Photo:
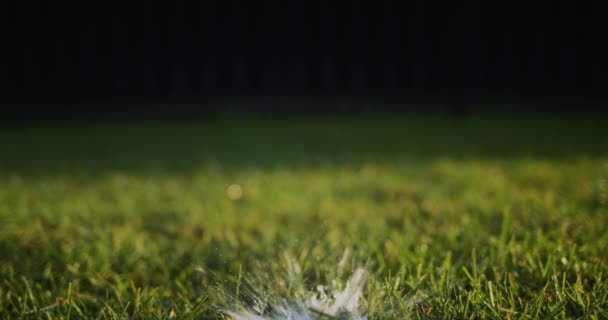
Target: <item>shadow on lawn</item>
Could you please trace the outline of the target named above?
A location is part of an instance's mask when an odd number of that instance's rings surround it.
[[[419,116],[326,118],[220,119],[163,122],[64,124],[42,126],[3,128],[0,132],[0,143],[4,153],[0,161],[0,170],[6,174],[34,175],[95,175],[118,171],[144,175],[189,173],[203,169],[294,168],[351,165],[355,166],[372,162],[397,163],[402,162],[423,163],[437,158],[503,160],[518,158],[567,159],[585,156],[596,157],[608,154],[608,121],[602,118],[555,116],[551,117],[529,116],[477,116],[466,118],[452,118],[434,115]]]

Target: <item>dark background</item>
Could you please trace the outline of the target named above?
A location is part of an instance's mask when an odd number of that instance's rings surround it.
[[[430,1],[250,1],[146,2],[108,1],[71,3],[18,1],[5,5],[4,18],[10,25],[5,30],[2,73],[2,118],[7,119],[62,118],[72,116],[109,116],[182,115],[217,113],[365,112],[369,111],[438,110],[461,114],[473,110],[602,111],[606,98],[608,53],[602,11],[587,4],[573,1],[513,2],[472,1],[441,3]]]

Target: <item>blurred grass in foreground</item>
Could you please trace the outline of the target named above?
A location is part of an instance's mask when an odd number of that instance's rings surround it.
[[[354,257],[371,264],[372,278],[365,295],[370,300],[369,317],[393,318],[380,301],[388,295],[401,300],[422,293],[425,298],[401,311],[417,318],[535,318],[608,317],[608,218],[608,121],[597,117],[516,117],[482,116],[460,119],[431,116],[406,117],[255,119],[223,119],[171,122],[72,124],[0,129],[0,318],[32,317],[37,318],[217,318],[218,288],[235,289],[239,271],[277,274],[284,264],[283,255],[287,251],[299,260],[309,287],[325,282],[346,248],[353,248]]]

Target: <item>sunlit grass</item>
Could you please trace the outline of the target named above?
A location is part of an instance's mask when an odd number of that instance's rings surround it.
[[[1,130],[0,187],[0,318],[134,318],[221,319],[230,306],[253,307],[246,292],[264,286],[278,297],[298,302],[295,288],[289,287],[287,253],[301,269],[299,282],[307,293],[340,278],[343,285],[359,264],[366,266],[366,280],[362,296],[366,303],[361,315],[375,318],[499,319],[608,317],[608,181],[608,126],[598,119],[476,117],[468,120],[419,117],[411,118],[268,120],[225,122],[212,121],[129,125],[125,124],[82,126],[64,125],[30,129],[13,128]],[[345,274],[337,274],[345,249],[351,249]]]

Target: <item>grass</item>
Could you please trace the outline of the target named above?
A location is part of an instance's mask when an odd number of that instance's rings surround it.
[[[218,119],[133,123],[54,124],[0,129],[0,318],[76,319],[220,319],[230,294],[247,303],[252,283],[262,285],[277,295],[290,296],[291,289],[282,282],[290,255],[301,268],[301,281],[308,289],[340,277],[336,268],[345,250],[352,250],[348,265],[352,269],[359,263],[370,267],[364,294],[369,318],[479,319],[608,318],[608,120],[599,117],[481,116],[459,119],[430,116],[272,119]]]

